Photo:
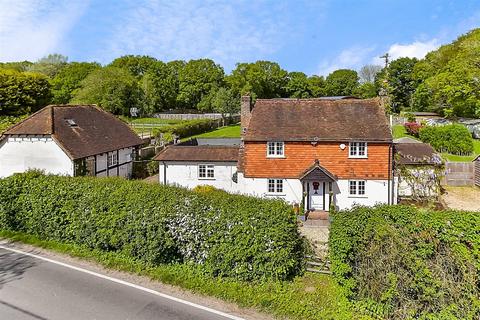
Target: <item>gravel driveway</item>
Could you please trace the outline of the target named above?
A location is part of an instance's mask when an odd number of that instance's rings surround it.
[[[446,191],[442,196],[442,199],[448,208],[452,209],[472,211],[480,211],[480,188],[476,187],[445,187]]]

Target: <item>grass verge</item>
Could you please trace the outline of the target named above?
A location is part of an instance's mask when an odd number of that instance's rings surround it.
[[[354,314],[351,303],[346,298],[343,291],[329,275],[307,274],[292,281],[271,281],[259,283],[249,283],[206,276],[199,268],[193,265],[177,264],[155,266],[147,265],[122,254],[88,249],[77,245],[49,240],[42,240],[34,236],[18,232],[0,230],[0,237],[32,245],[97,263],[107,268],[138,274],[168,284],[176,286],[201,294],[216,297],[236,304],[242,307],[252,307],[279,317],[287,317],[291,319],[343,319],[371,319]]]

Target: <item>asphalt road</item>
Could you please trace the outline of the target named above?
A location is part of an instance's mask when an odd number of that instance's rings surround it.
[[[0,247],[0,319],[11,320],[75,320],[102,319],[178,320],[196,319],[203,320],[212,320],[241,319],[223,313],[182,300],[142,287],[103,275],[51,260],[10,251]]]

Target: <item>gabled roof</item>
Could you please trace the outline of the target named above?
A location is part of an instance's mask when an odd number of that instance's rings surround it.
[[[24,120],[5,131],[3,135],[51,135],[53,138],[72,160],[129,147],[141,145],[143,143],[139,136],[126,124],[113,115],[93,105],[50,105],[40,110]]]
[[[169,146],[160,152],[154,159],[158,161],[184,161],[197,162],[201,161],[216,162],[237,162],[239,155],[239,146],[204,145],[196,146],[175,145]]]
[[[335,181],[338,179],[337,178],[334,174],[330,173],[327,169],[321,166],[318,159],[316,159],[313,165],[303,173],[301,174],[299,178],[301,180],[324,180]]]
[[[391,142],[392,138],[389,123],[384,110],[380,105],[378,99],[345,99],[335,100],[313,99],[257,99],[253,108],[251,118],[244,140],[248,141],[350,141]]]

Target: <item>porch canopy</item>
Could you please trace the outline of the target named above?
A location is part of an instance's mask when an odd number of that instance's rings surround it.
[[[300,176],[300,180],[303,181],[324,181],[333,182],[337,180],[337,177],[325,168],[321,166],[318,159],[316,159],[313,165],[308,169]]]

